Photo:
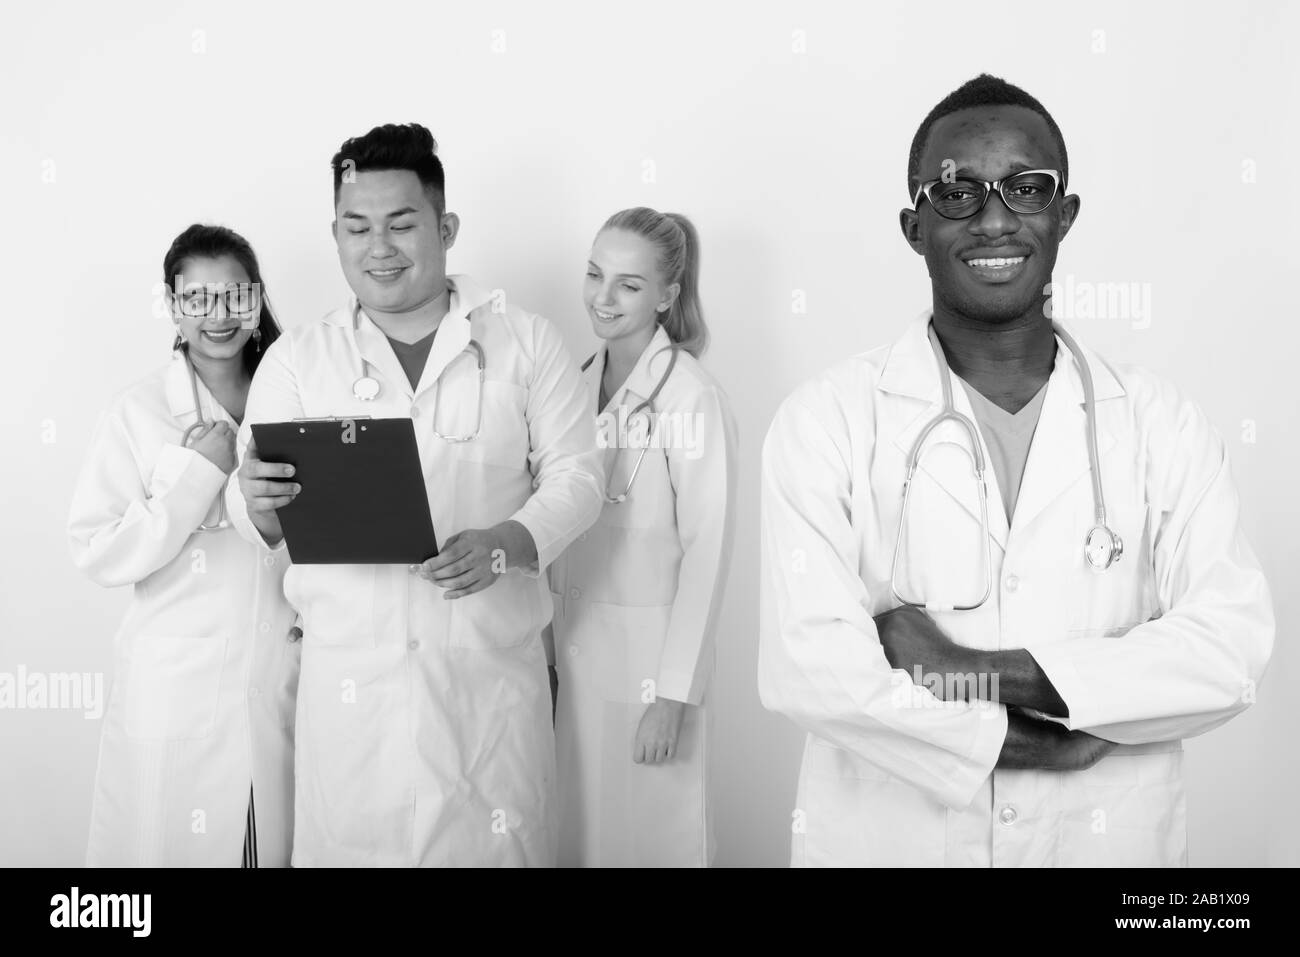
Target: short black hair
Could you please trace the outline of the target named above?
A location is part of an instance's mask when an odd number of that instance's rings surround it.
[[[1060,154],[1063,191],[1068,180],[1068,155],[1061,131],[1052,116],[1038,100],[1022,89],[998,77],[983,73],[951,92],[932,109],[919,126],[912,142],[908,165],[908,195],[913,196],[919,183],[920,160],[933,125],[939,119],[965,109],[984,106],[1019,106],[1033,111],[1045,119]]]
[[[437,155],[437,143],[429,129],[418,123],[379,125],[364,135],[346,140],[332,159],[334,197],[336,205],[345,174],[369,171],[408,170],[416,174],[426,192],[433,201],[439,216],[445,211],[445,175],[443,166]]]

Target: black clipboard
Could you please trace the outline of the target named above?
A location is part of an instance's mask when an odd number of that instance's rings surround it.
[[[286,481],[300,482],[302,490],[292,502],[276,510],[293,564],[408,564],[422,562],[438,553],[412,419],[406,418],[337,418],[253,424],[251,428],[260,459],[294,465],[295,475]]]

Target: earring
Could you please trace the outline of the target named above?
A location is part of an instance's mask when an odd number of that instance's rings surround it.
[[[260,353],[260,343],[262,336],[260,328],[255,328],[252,334],[252,337],[255,343],[255,351]]]
[[[177,352],[180,351],[183,341],[183,339],[179,332],[178,332],[175,340],[173,344],[173,352]]]

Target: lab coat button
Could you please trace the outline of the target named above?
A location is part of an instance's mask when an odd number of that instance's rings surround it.
[[[292,626],[288,633],[288,641],[291,643],[296,643],[302,638],[303,632],[298,626]]]
[[[264,563],[267,567],[271,567],[275,565],[276,560],[274,556],[267,555],[264,559]]]
[[[569,598],[575,600],[580,598],[581,593],[578,588],[574,587],[569,590]]]
[[[578,647],[575,645],[570,645],[568,649],[568,653],[570,657],[575,657],[578,655],[579,651]]]
[[[260,623],[259,628],[260,632],[265,633],[269,632],[270,628],[270,623],[263,621],[265,622]]]
[[[408,642],[407,648],[413,651],[419,649],[419,640],[412,640]]]
[[[579,542],[586,542],[588,539],[588,533],[584,532],[579,535]]]
[[[410,414],[413,419],[418,418],[420,413],[418,407],[414,406],[411,409]]]
[[[1003,825],[1010,826],[1014,824],[1018,818],[1018,814],[1015,808],[1010,805],[1006,805],[1001,810],[999,814],[999,819]]]
[[[256,698],[259,694],[259,689],[256,687],[250,687],[248,690],[248,694],[249,698]]]
[[[1004,581],[1005,587],[1008,592],[1015,592],[1018,588],[1020,582],[1019,577],[1013,574],[1007,576]]]

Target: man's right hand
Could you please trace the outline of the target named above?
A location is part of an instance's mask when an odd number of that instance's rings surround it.
[[[1008,730],[997,764],[1001,769],[1035,769],[1069,771],[1083,770],[1092,766],[1112,751],[1117,744],[1081,731],[1071,731],[1054,722],[1033,719],[1013,708],[1008,710]]]
[[[268,545],[276,545],[284,536],[275,510],[292,501],[301,490],[299,483],[283,481],[294,474],[293,466],[283,463],[265,462],[259,458],[254,441],[250,438],[243,462],[238,472],[239,486],[247,506],[249,518]]]

